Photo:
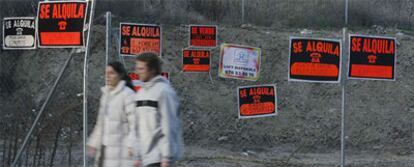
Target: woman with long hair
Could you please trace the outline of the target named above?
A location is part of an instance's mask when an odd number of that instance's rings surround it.
[[[110,62],[106,68],[106,86],[102,88],[102,95],[100,101],[99,111],[96,124],[88,142],[88,151],[90,156],[95,157],[95,162],[94,166],[99,167],[123,167],[134,166],[135,155],[133,155],[136,150],[136,145],[134,137],[135,132],[134,118],[133,114],[135,106],[134,99],[135,92],[133,91],[133,87],[125,69],[121,63],[117,62]]]

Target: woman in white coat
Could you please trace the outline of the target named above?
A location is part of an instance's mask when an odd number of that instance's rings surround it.
[[[106,68],[106,86],[102,88],[102,94],[100,102],[98,117],[93,131],[88,142],[88,151],[90,156],[95,157],[95,162],[94,166],[99,167],[130,167],[134,166],[134,160],[136,159],[133,153],[136,152],[136,145],[134,137],[135,132],[134,121],[134,116],[131,116],[134,111],[135,106],[134,99],[135,92],[133,91],[131,82],[122,64],[118,62],[111,62]]]

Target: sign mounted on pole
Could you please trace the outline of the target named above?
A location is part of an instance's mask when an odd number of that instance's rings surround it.
[[[3,49],[7,50],[8,49],[35,49],[36,47],[36,24],[35,17],[12,17],[8,18],[4,18],[3,23]]]
[[[360,35],[350,35],[349,38],[350,43],[349,46],[349,66],[348,77],[352,79],[384,80],[388,80],[395,81],[396,52],[396,39],[389,37],[366,36]]]
[[[37,19],[38,19],[37,25],[38,31],[39,48],[76,48],[85,46],[84,33],[84,27],[86,19],[86,15],[88,7],[88,3],[85,1],[46,1],[42,2],[39,2]]]
[[[162,46],[162,37],[161,28],[159,25],[149,24],[122,23],[121,23],[120,24],[120,35],[119,54],[126,56],[133,56],[141,54],[147,52],[151,52],[161,56]]]
[[[182,55],[183,67],[182,67],[184,72],[210,72],[210,58],[211,54],[210,50],[200,49],[183,49]]]
[[[241,79],[254,81],[258,80],[260,73],[261,50],[260,48],[245,46],[229,44],[222,44],[221,47],[220,52],[219,75],[220,77],[227,78]]]
[[[239,118],[247,118],[262,117],[276,115],[277,113],[277,102],[276,85],[259,85],[257,86],[244,86],[238,88],[238,104]]]
[[[290,41],[289,72],[288,76],[289,81],[315,82],[326,83],[339,83],[340,79],[341,67],[341,40],[324,39],[295,37],[291,37]]]
[[[192,47],[216,47],[217,45],[217,26],[207,25],[190,25],[190,35],[189,46]]]

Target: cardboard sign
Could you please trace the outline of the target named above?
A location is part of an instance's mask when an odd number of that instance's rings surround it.
[[[199,25],[190,25],[190,37],[189,44],[190,46],[199,47],[216,47],[217,45],[217,26]]]
[[[277,102],[276,85],[261,85],[259,86],[247,86],[238,88],[238,102],[239,118],[245,118],[260,117],[276,115],[277,113]]]
[[[229,44],[222,44],[220,52],[219,75],[221,77],[228,78],[241,79],[255,81],[259,78],[260,72],[260,62],[261,50],[260,48],[245,46]]]
[[[350,35],[350,45],[349,51],[350,55],[349,60],[349,67],[348,76],[349,78],[362,79],[389,80],[395,80],[396,51],[396,42],[395,38],[383,37],[366,36],[358,35]]]
[[[341,44],[340,40],[322,39],[310,38],[292,37],[290,40],[289,79],[291,81],[317,82],[326,83],[337,83],[340,81],[341,65]]]
[[[4,18],[3,23],[3,49],[35,49],[36,47],[36,29],[35,24],[36,26],[35,18],[33,17],[12,17],[10,18]]]
[[[161,27],[157,25],[144,24],[124,23],[120,23],[120,41],[119,54],[127,56],[133,56],[141,54],[147,52],[151,52],[161,56],[161,50],[162,46],[161,42],[162,40]]]
[[[182,53],[183,60],[183,71],[186,72],[209,72],[210,70],[210,56],[211,54],[210,50],[192,49],[184,49]]]
[[[128,75],[130,78],[134,87],[135,92],[136,91],[139,91],[142,86],[145,83],[139,80],[139,76],[135,73],[128,73]],[[169,79],[169,73],[167,72],[162,72],[161,75],[162,76],[166,78],[168,81]]]
[[[39,47],[44,48],[67,48],[84,47],[84,34],[83,32],[86,19],[87,9],[88,9],[86,1],[49,1],[45,2],[39,2],[37,19],[38,17],[38,29]]]

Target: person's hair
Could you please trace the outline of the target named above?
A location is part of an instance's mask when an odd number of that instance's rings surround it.
[[[107,65],[113,68],[116,73],[120,76],[120,79],[125,81],[127,87],[132,88],[130,89],[134,90],[134,87],[130,78],[122,63],[115,61],[113,62],[111,62]]]
[[[156,76],[161,74],[161,66],[162,64],[160,59],[158,55],[154,53],[148,52],[145,53],[143,53],[137,56],[136,57],[136,61],[138,61],[145,62],[147,67],[148,67],[149,71],[154,71]]]

